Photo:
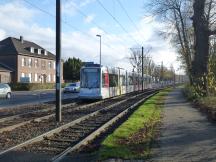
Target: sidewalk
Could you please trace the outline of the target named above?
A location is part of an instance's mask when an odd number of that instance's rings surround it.
[[[189,162],[193,161],[206,162],[216,162],[216,124],[213,124],[208,121],[205,115],[203,115],[196,109],[191,106],[186,100],[183,96],[180,89],[176,89],[170,93],[167,98],[165,104],[163,122],[161,132],[161,137],[159,138],[158,145],[153,148],[153,158],[148,161],[171,162],[169,161],[178,162]]]

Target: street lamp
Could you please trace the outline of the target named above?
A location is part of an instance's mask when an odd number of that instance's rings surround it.
[[[100,38],[100,67],[101,65],[101,35],[97,34],[99,35],[95,35]]]

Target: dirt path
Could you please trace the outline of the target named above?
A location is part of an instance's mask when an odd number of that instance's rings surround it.
[[[165,162],[169,161],[180,162],[178,161],[185,162],[193,161],[206,162],[216,162],[216,125],[209,122],[206,118],[206,116],[202,115],[199,111],[194,108],[186,101],[181,92],[181,89],[176,89],[171,92],[167,98],[164,110],[164,115],[162,128],[161,132],[162,134],[159,140],[159,146],[156,146],[153,150],[153,157],[150,161],[156,161]]]

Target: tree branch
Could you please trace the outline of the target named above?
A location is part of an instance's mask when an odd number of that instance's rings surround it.
[[[209,31],[209,36],[214,35],[216,35],[216,29]]]

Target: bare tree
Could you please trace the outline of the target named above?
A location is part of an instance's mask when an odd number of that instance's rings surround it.
[[[137,73],[141,73],[142,71],[142,50],[141,48],[137,48],[135,47],[130,49],[131,51],[131,57],[129,58],[130,62],[134,69]],[[151,62],[151,58],[149,54],[152,48],[150,47],[144,47],[143,50],[143,60],[144,68],[143,70],[145,74],[148,74],[148,72],[150,68]]]
[[[168,35],[169,39],[171,37],[172,44],[175,46],[179,54],[179,59],[181,59],[184,66],[185,67],[190,79],[191,84],[192,83],[191,68],[192,70],[191,62],[193,55],[193,51],[191,47],[193,46],[193,42],[191,38],[192,28],[192,24],[190,19],[190,15],[192,11],[191,9],[192,7],[192,0],[152,0],[148,5],[148,7],[153,15],[154,15],[161,20],[166,23],[167,27],[166,31],[162,33]]]
[[[165,33],[172,37],[172,43],[176,48],[179,54],[179,58],[182,62],[189,76],[190,81],[193,86],[197,88],[197,92],[203,95],[208,95],[208,74],[209,70],[208,68],[210,48],[209,37],[216,34],[216,0],[152,0],[149,5],[151,12],[166,23],[168,27]]]

